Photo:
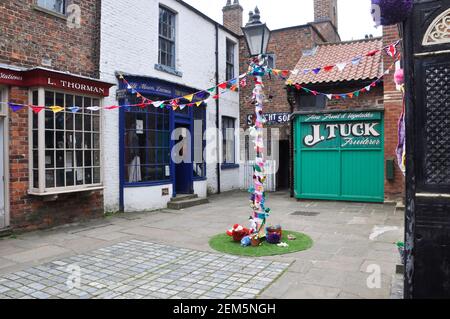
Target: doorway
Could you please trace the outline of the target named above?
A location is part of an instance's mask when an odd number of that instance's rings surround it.
[[[172,161],[175,167],[175,174],[174,181],[175,194],[193,194],[193,170],[191,141],[191,125],[186,123],[176,123],[175,126],[175,139]]]
[[[289,165],[290,159],[289,154],[290,156],[289,145],[290,145],[289,140],[281,140],[279,146],[279,165],[277,173],[277,191],[289,190]]]

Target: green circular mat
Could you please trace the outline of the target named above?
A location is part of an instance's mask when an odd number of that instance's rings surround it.
[[[261,246],[257,247],[247,246],[249,247],[242,247],[239,242],[234,242],[232,238],[226,234],[220,234],[215,236],[210,239],[209,244],[211,248],[217,251],[233,255],[256,257],[280,255],[293,253],[306,250],[312,247],[314,241],[308,236],[301,233],[290,231],[283,231],[282,242],[286,242],[290,247],[279,247],[276,245],[270,244],[265,241],[263,241]],[[296,240],[288,240],[288,235],[295,235]]]

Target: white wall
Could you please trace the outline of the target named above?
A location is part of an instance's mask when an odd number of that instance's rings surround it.
[[[215,25],[201,16],[190,10],[175,0],[136,0],[132,2],[125,0],[102,0],[101,32],[101,53],[100,66],[101,80],[118,83],[115,75],[116,71],[145,76],[151,76],[198,89],[206,89],[215,85]],[[119,133],[118,110],[103,112],[104,180],[105,189],[104,193],[105,211],[114,211],[119,209]],[[158,61],[158,21],[160,4],[164,5],[177,13],[176,28],[177,32],[176,47],[176,68],[184,75],[180,77],[156,70],[154,66]],[[229,92],[223,96],[220,102],[220,110],[222,114],[239,118],[239,94],[235,92]],[[219,71],[221,80],[225,80],[226,60],[226,37],[238,43],[237,39],[223,30],[219,28],[219,58],[220,64]],[[215,127],[216,117],[216,110],[215,101],[211,99],[208,104],[207,115],[207,127]],[[208,187],[214,191],[217,187],[217,179],[215,165],[207,165]],[[227,173],[222,179],[227,188],[234,183],[238,186],[238,169],[235,177],[228,177]],[[111,90],[110,97],[105,99],[105,105],[117,104],[115,97],[117,86]],[[238,75],[238,46],[236,46],[236,75]]]
[[[137,187],[125,188],[124,193],[124,208],[125,212],[129,212],[150,211],[162,208],[162,206],[165,207],[172,197],[173,191],[172,185],[167,185],[160,186],[142,187]],[[169,188],[169,195],[162,196],[162,188]]]

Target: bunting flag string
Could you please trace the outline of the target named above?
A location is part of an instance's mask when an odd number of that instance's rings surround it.
[[[348,66],[356,66],[365,58],[374,57],[377,53],[384,52],[389,56],[395,59],[398,52],[397,47],[400,43],[401,39],[398,40],[380,49],[373,50],[356,56],[347,61],[343,61],[339,63],[306,69],[283,70],[275,69],[268,69],[268,73],[286,79],[290,74],[295,75],[303,74],[304,75],[311,73],[317,75],[321,72],[330,72],[336,68],[341,72]]]
[[[316,96],[320,95],[325,96],[330,100],[336,99],[337,100],[350,98],[351,99],[355,97],[359,97],[361,93],[370,92],[372,88],[376,87],[379,82],[387,75],[392,71],[395,66],[395,61],[389,68],[384,71],[382,75],[381,75],[375,80],[368,85],[358,90],[346,93],[325,93],[310,89],[299,84],[288,80],[286,83],[287,86],[294,87],[298,90],[302,90],[308,93],[312,94]]]
[[[401,39],[379,50],[373,50],[364,54],[359,55],[345,62],[308,69],[301,70],[297,69],[291,70],[268,69],[263,71],[251,70],[233,79],[221,83],[208,89],[203,90],[167,100],[153,101],[147,98],[135,89],[125,78],[121,73],[118,78],[123,81],[127,89],[141,99],[140,103],[124,105],[94,106],[86,108],[90,111],[95,112],[102,110],[114,110],[124,108],[128,110],[134,107],[139,107],[143,108],[152,106],[156,108],[172,108],[174,111],[178,109],[182,110],[186,107],[199,107],[210,98],[214,100],[220,99],[226,92],[238,92],[240,88],[247,87],[247,76],[251,75],[256,76],[261,75],[272,74],[286,80],[289,75],[293,75],[313,73],[317,75],[321,72],[330,72],[335,69],[342,71],[349,65],[357,66],[363,58],[374,57],[378,52],[383,52],[397,60],[400,56],[397,46],[401,43]],[[361,93],[370,91],[383,78],[384,74],[368,86],[357,91],[341,94],[324,93],[309,89],[298,84],[287,81],[285,85],[294,86],[299,90],[303,90],[314,95],[325,95],[329,99],[341,99],[358,97]],[[44,106],[24,104],[8,102],[0,102],[0,104],[7,104],[13,112],[18,112],[25,108],[29,108],[36,114],[47,109],[55,113],[63,112],[66,108],[57,105],[49,106]],[[79,112],[82,108],[78,106],[67,107],[67,110],[73,113]],[[386,70],[389,71],[393,66]]]

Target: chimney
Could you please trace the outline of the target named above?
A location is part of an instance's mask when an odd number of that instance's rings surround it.
[[[239,4],[239,0],[233,0],[228,0],[223,10],[223,23],[224,27],[237,34],[242,35],[241,27],[243,26],[243,7]]]
[[[315,22],[327,21],[331,21],[333,25],[337,28],[338,28],[338,13],[337,0],[314,0],[314,13],[315,19],[314,17]]]

